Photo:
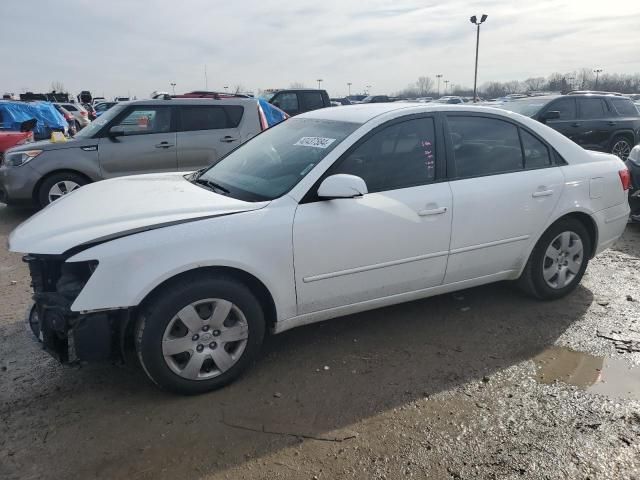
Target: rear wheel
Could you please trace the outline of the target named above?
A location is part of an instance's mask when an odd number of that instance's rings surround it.
[[[614,138],[611,145],[611,153],[617,156],[623,160],[627,159],[633,147],[632,143],[626,136],[619,135]]]
[[[568,294],[576,288],[585,272],[591,250],[591,238],[582,223],[572,218],[566,218],[555,223],[541,237],[532,252],[525,268],[518,282],[519,286],[528,294],[537,298],[548,300],[560,298]]]
[[[234,279],[225,277],[211,278],[204,275],[197,275],[167,289],[154,296],[141,313],[136,330],[136,350],[140,361],[149,378],[162,388],[181,394],[199,394],[219,388],[236,379],[255,359],[259,353],[265,330],[264,316],[260,303],[247,287]]]
[[[87,179],[81,175],[71,172],[60,172],[47,177],[40,186],[38,193],[38,200],[41,207],[44,207],[63,196],[68,194],[86,184],[89,183]]]

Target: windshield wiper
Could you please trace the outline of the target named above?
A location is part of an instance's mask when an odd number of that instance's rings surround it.
[[[201,178],[196,178],[194,182],[208,187],[213,190],[218,190],[225,194],[229,194],[230,192],[229,190],[222,186],[210,180],[205,179]]]

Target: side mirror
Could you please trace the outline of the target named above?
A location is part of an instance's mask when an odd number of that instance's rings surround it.
[[[326,178],[320,185],[317,193],[319,198],[326,199],[352,198],[361,196],[368,193],[368,190],[365,181],[360,177],[348,174],[336,174]]]
[[[125,135],[125,131],[124,127],[120,126],[114,126],[109,129],[108,133],[109,137],[116,137],[123,136]]]
[[[541,120],[544,121],[551,120],[555,120],[560,118],[560,111],[546,111],[548,112],[544,112],[541,116]]]

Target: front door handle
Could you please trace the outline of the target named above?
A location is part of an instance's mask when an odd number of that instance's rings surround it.
[[[446,207],[441,207],[439,208],[431,209],[427,209],[419,211],[418,214],[420,216],[425,216],[438,215],[446,213],[447,209]]]
[[[172,144],[166,141],[164,141],[157,144],[154,146],[157,148],[169,148],[174,146],[174,144]]]
[[[226,143],[230,143],[238,140],[239,139],[230,136],[226,136],[222,138],[221,137],[220,141]]]
[[[539,190],[532,193],[532,197],[535,198],[544,197],[553,195],[554,191],[552,190]]]

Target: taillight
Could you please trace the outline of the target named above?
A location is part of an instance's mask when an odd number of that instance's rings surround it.
[[[631,176],[629,170],[625,168],[619,171],[619,174],[622,185],[623,190],[626,191],[630,189],[631,185]]]
[[[65,117],[67,121],[71,121],[75,119],[74,118],[72,114],[66,114]]]
[[[81,111],[80,114],[81,112],[81,116],[86,117],[88,116],[88,112],[86,111]]]

